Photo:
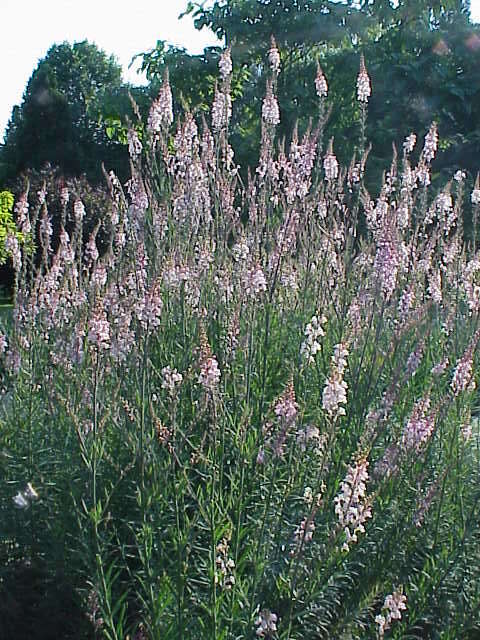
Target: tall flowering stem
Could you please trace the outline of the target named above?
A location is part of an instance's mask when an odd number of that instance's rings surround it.
[[[360,105],[361,113],[361,119],[360,123],[361,127],[360,148],[360,153],[363,154],[366,146],[366,134],[365,136],[366,129],[367,109],[368,101],[371,95],[371,83],[367,71],[363,54],[361,54],[360,61],[360,67],[356,85],[357,93],[357,99]]]

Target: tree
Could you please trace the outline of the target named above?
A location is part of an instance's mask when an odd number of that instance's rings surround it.
[[[103,103],[112,102],[122,91],[121,67],[93,44],[84,41],[73,45],[66,43],[52,46],[44,59],[40,61],[28,83],[21,106],[15,107],[6,134],[5,143],[0,153],[1,181],[11,181],[18,173],[30,168],[41,169],[46,162],[59,166],[66,176],[85,175],[95,183],[102,179],[101,162],[118,170],[125,169],[127,161],[124,149],[107,137],[100,121]]]
[[[433,120],[438,121],[442,154],[439,164],[449,170],[462,164],[472,171],[476,169],[474,153],[480,138],[480,30],[469,22],[470,8],[468,0],[399,0],[395,4],[388,0],[347,0],[340,2],[325,0],[218,0],[206,9],[201,2],[190,2],[185,13],[193,15],[197,29],[208,28],[231,45],[235,67],[242,69],[242,81],[234,108],[233,128],[236,147],[256,161],[252,150],[259,138],[259,117],[265,85],[265,61],[270,35],[274,35],[282,53],[282,68],[277,89],[281,112],[280,134],[288,138],[296,122],[304,129],[316,114],[317,103],[313,83],[317,58],[321,61],[329,83],[332,109],[329,126],[337,141],[337,152],[343,161],[349,159],[357,141],[358,104],[355,99],[355,81],[361,51],[365,55],[374,90],[369,106],[366,137],[374,143],[371,158],[374,165],[383,166],[392,153],[392,144],[401,145],[405,136],[414,131],[422,136]]]

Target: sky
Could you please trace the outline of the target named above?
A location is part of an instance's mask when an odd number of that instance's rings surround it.
[[[124,70],[124,80],[141,85],[141,80],[133,69],[127,70],[132,57],[139,53],[153,49],[159,39],[178,46],[183,46],[191,53],[201,53],[205,46],[218,44],[216,37],[207,29],[195,30],[191,15],[178,21],[178,17],[187,6],[187,0],[0,0],[0,23],[2,27],[0,35],[0,141],[4,140],[3,135],[14,105],[21,103],[24,90],[34,70],[52,45],[67,41],[71,43],[87,40],[94,43],[109,55],[113,54]]]
[[[0,40],[0,137],[1,142],[14,105],[20,104],[26,85],[34,70],[52,45],[67,41],[71,43],[87,40],[94,43],[109,55],[113,54],[124,70],[124,79],[135,84],[141,84],[142,80],[129,65],[134,55],[154,48],[159,39],[178,46],[183,46],[191,53],[200,53],[205,46],[219,44],[209,29],[195,30],[191,16],[178,20],[178,16],[186,8],[187,0],[0,0],[1,7],[0,16],[1,31]],[[480,22],[480,0],[471,0],[472,21]]]

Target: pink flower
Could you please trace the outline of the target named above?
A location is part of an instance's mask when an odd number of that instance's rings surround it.
[[[345,478],[340,485],[340,493],[334,498],[335,512],[339,520],[339,524],[344,530],[346,538],[342,548],[347,552],[352,542],[358,542],[357,533],[363,533],[365,530],[364,525],[367,519],[372,517],[370,504],[366,496],[366,483],[369,479],[368,470],[368,462],[365,458],[361,458],[358,462],[348,467],[347,473]]]
[[[424,160],[428,163],[433,159],[437,150],[438,144],[438,135],[436,122],[433,122],[430,127],[430,128],[425,137],[423,152],[423,156]]]
[[[471,347],[466,350],[466,351],[462,357],[457,361],[450,387],[452,390],[455,397],[466,390],[470,391],[475,389],[475,381],[473,377],[473,351]]]
[[[322,406],[331,419],[335,420],[340,416],[346,414],[345,408],[341,405],[346,405],[347,399],[346,395],[348,387],[347,383],[343,379],[343,375],[347,363],[346,358],[348,354],[348,350],[345,344],[341,343],[335,346],[333,355],[331,360],[332,368],[331,374],[327,380],[323,391],[322,400]]]
[[[219,384],[221,373],[219,369],[218,363],[215,356],[208,357],[202,364],[200,372],[198,378],[198,383],[202,385],[206,389],[211,391]]]
[[[98,312],[89,320],[88,336],[88,340],[100,350],[105,350],[110,348],[110,325],[104,312]]]
[[[408,452],[412,451],[419,453],[422,447],[429,439],[433,432],[435,424],[435,413],[427,413],[430,406],[430,398],[427,396],[421,399],[415,404],[410,417],[406,424],[402,435],[401,444]]]
[[[277,631],[277,626],[276,626],[278,618],[276,614],[267,609],[261,611],[255,621],[256,631],[256,636],[269,638]]]
[[[232,112],[231,96],[227,93],[223,93],[217,87],[216,89],[211,111],[212,123],[212,128],[216,133],[228,127]]]
[[[315,86],[317,95],[319,98],[323,98],[327,97],[328,93],[328,85],[325,76],[321,67],[317,61],[317,72],[315,80]]]
[[[273,89],[271,81],[267,81],[267,85],[266,94],[262,106],[262,117],[265,123],[274,126],[278,125],[280,122],[280,113],[278,103],[276,98],[273,92]]]
[[[364,57],[362,53],[360,60],[360,69],[359,74],[357,78],[357,98],[359,102],[367,103],[369,98],[371,94],[371,88],[370,79],[367,72]]]
[[[380,638],[384,638],[385,631],[389,629],[393,620],[401,620],[401,611],[406,610],[406,598],[401,591],[395,591],[391,594],[386,596],[383,607],[384,614],[378,615],[376,616],[375,621],[378,626],[378,634]]]
[[[333,181],[337,179],[339,171],[339,166],[336,157],[333,153],[333,139],[331,139],[323,162],[323,167],[325,172],[325,176],[327,181]]]
[[[226,50],[222,52],[219,62],[219,69],[221,78],[225,81],[231,75],[232,71],[231,49],[230,45]]]
[[[148,128],[152,134],[158,136],[163,128],[167,128],[173,123],[173,100],[167,70],[164,75],[163,82],[156,100],[152,103],[149,114],[148,121]]]
[[[278,74],[280,67],[280,55],[276,43],[275,39],[272,34],[271,39],[271,43],[270,48],[268,52],[268,59],[271,68],[274,73]]]

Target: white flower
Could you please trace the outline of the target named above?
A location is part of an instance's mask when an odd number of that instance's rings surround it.
[[[471,201],[473,205],[477,205],[480,204],[480,189],[476,188],[472,190],[471,197]]]
[[[27,500],[21,492],[19,492],[13,499],[13,500],[15,504],[18,508],[28,508],[29,504],[28,500]]]
[[[323,98],[327,97],[328,93],[328,85],[324,74],[318,62],[317,63],[317,74],[315,80],[315,86],[317,95],[319,98]]]
[[[36,501],[39,497],[37,493],[30,482],[28,482],[23,492],[18,492],[16,496],[13,497],[13,501],[16,507],[23,509],[27,509],[32,501]]]
[[[280,124],[280,115],[278,103],[276,98],[274,94],[271,82],[267,82],[267,87],[266,94],[262,106],[262,117],[265,122],[270,125],[274,126]]]
[[[370,79],[366,70],[364,58],[362,53],[360,60],[360,70],[357,79],[357,97],[358,101],[362,102],[367,103],[369,98],[371,94],[371,88]]]

